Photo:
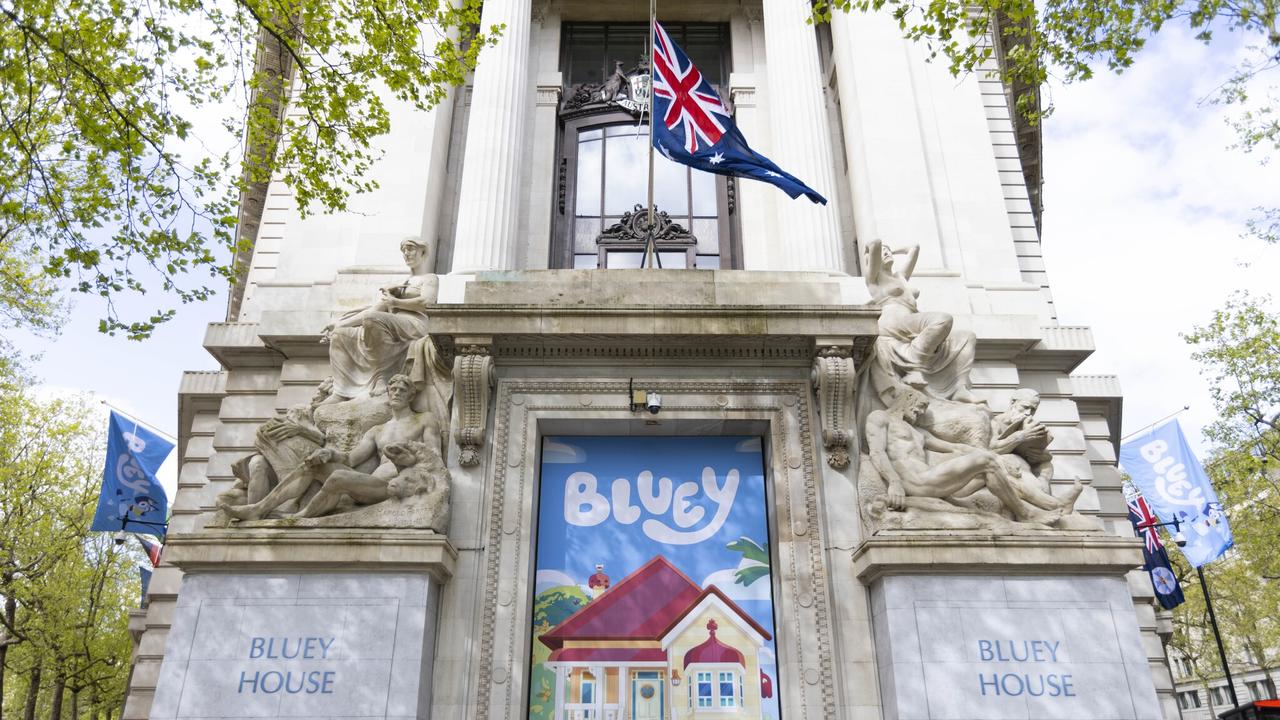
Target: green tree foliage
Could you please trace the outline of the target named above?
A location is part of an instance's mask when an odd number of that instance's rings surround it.
[[[101,478],[103,439],[91,407],[78,400],[42,400],[29,393],[30,380],[16,363],[0,364],[0,602],[0,717],[17,717],[28,705],[40,718],[90,708],[118,708],[122,700],[131,647],[127,632],[127,608],[137,605],[137,558],[129,548],[116,547],[109,536],[88,532]]]
[[[1229,516],[1239,553],[1262,577],[1272,581],[1280,580],[1280,560],[1275,551],[1280,545],[1280,315],[1271,306],[1271,300],[1238,293],[1210,321],[1184,337],[1195,349],[1193,357],[1199,362],[1219,416],[1204,432],[1216,448],[1206,465]]]
[[[73,290],[106,298],[107,312],[100,329],[141,339],[175,312],[170,308],[139,319],[119,316],[113,299],[159,287],[185,302],[208,298],[219,284],[234,277],[233,246],[240,193],[275,176],[291,187],[301,209],[342,210],[351,194],[376,187],[367,172],[380,155],[372,141],[389,130],[389,102],[429,110],[473,67],[479,51],[501,28],[475,33],[481,0],[452,3],[427,0],[0,0],[0,247],[24,246],[36,252],[14,254],[17,261],[38,257],[45,275],[69,283]],[[197,127],[196,119],[230,109],[224,127],[243,136],[245,151],[207,148],[211,128]],[[27,302],[44,294],[28,273],[9,277],[7,261],[0,259],[0,294],[14,281]]]
[[[994,58],[991,29],[1000,28],[1000,44],[1006,49],[1002,71],[1010,87],[1040,88],[1052,75],[1067,83],[1091,78],[1097,65],[1118,72],[1130,67],[1148,39],[1170,23],[1183,22],[1206,44],[1221,32],[1242,33],[1258,41],[1255,54],[1241,62],[1233,76],[1219,89],[1220,102],[1244,105],[1249,99],[1250,79],[1280,65],[1280,5],[1274,0],[1056,0],[986,0],[976,3],[953,0],[816,0],[813,15],[819,21],[829,20],[833,11],[884,11],[892,14],[907,37],[927,43],[932,57],[944,56],[954,74],[971,73]],[[1242,142],[1251,148],[1267,144],[1280,150],[1280,128],[1270,108],[1257,108],[1239,118]],[[1031,117],[1048,110],[1026,104],[1034,97],[1030,92],[1019,98],[1019,109]]]

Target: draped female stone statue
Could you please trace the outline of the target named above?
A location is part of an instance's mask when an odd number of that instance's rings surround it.
[[[381,288],[379,298],[368,306],[347,313],[323,329],[321,342],[328,343],[333,385],[328,404],[359,397],[385,395],[389,378],[403,369],[410,344],[427,335],[427,310],[435,304],[438,291],[438,277],[428,271],[429,246],[416,238],[407,238],[400,243],[400,249],[411,276],[401,283]]]
[[[971,403],[980,402],[970,391],[970,375],[976,347],[976,338],[971,332],[953,330],[953,316],[942,312],[920,312],[917,302],[919,291],[908,284],[918,260],[919,248],[916,244],[895,250],[874,239],[864,249],[865,281],[874,303],[881,307],[874,361],[870,370],[873,387],[882,404],[887,406],[908,386],[939,398]],[[895,255],[905,255],[900,267],[896,265]]]

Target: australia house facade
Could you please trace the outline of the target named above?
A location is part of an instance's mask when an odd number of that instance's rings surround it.
[[[1039,245],[1039,136],[1011,115],[1008,89],[983,73],[954,78],[884,16],[843,14],[816,28],[799,0],[659,2],[658,19],[711,84],[753,148],[827,197],[826,206],[793,199],[763,182],[712,175],[657,157],[654,227],[648,226],[647,201],[647,4],[544,0],[487,0],[481,25],[506,25],[467,83],[429,113],[398,106],[375,175],[380,186],[342,215],[301,215],[283,184],[266,183],[244,198],[240,235],[253,243],[224,322],[210,324],[203,343],[223,369],[184,375],[180,398],[180,474],[165,557],[133,626],[137,643],[124,717],[134,719],[287,717],[626,720],[686,719],[1175,718],[1179,713],[1137,540],[1132,537],[1115,463],[1122,396],[1115,378],[1072,374],[1094,348],[1089,328],[1059,324]],[[650,229],[662,269],[640,267]]]

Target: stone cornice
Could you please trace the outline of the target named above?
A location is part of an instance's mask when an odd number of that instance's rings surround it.
[[[1143,564],[1142,545],[1138,538],[1059,532],[994,537],[990,535],[964,532],[942,533],[901,531],[878,534],[860,545],[851,553],[856,576],[867,585],[886,575],[917,574],[1069,574],[1076,573],[1121,575]]]
[[[458,553],[444,535],[424,530],[237,528],[233,530],[207,529],[197,533],[170,534],[166,540],[164,562],[176,566],[189,573],[212,570],[277,572],[283,569],[313,569],[326,568],[368,571],[415,570],[428,572],[442,583],[454,574]]]

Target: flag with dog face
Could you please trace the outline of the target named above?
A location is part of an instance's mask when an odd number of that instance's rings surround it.
[[[174,447],[172,442],[112,410],[110,414],[107,452],[101,491],[91,530],[100,531],[136,531],[163,536],[168,514],[168,498],[155,474]]]

